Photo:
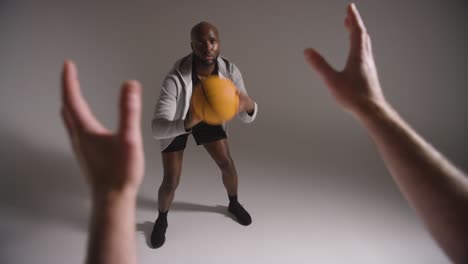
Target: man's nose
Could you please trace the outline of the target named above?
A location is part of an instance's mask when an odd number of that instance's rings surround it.
[[[204,50],[207,51],[211,51],[213,48],[213,44],[208,41],[205,41],[203,45]]]

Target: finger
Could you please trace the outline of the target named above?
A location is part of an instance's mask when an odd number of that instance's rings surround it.
[[[127,141],[139,141],[141,138],[141,85],[136,81],[126,81],[123,85],[120,100],[120,121],[119,134]]]
[[[66,129],[68,133],[72,149],[72,150],[75,154],[78,159],[80,154],[79,149],[79,135],[77,134],[76,127],[70,113],[67,108],[62,108],[61,113]]]
[[[354,3],[351,3],[347,8],[347,16],[345,22],[346,27],[350,33],[350,49],[348,57],[347,65],[353,62],[356,62],[356,58],[361,58],[361,56],[366,44],[367,32],[366,28],[356,7]]]
[[[313,69],[325,80],[329,80],[333,79],[336,74],[336,72],[324,58],[318,52],[311,48],[309,48],[304,51],[304,55],[306,59],[306,60]]]
[[[75,133],[76,127],[70,114],[66,107],[62,107],[61,112],[61,116],[68,134],[70,139],[72,139]]]
[[[353,3],[351,3],[347,8],[350,25],[352,30],[360,31],[362,32],[366,32],[366,28],[364,23],[355,4]]]
[[[344,23],[345,26],[348,30],[349,32],[351,29],[350,19],[347,15],[346,17]]]
[[[64,63],[62,75],[62,102],[64,108],[68,109],[71,119],[75,125],[77,129],[91,130],[97,130],[102,129],[102,127],[92,114],[87,103],[82,96],[79,83],[77,71],[75,64],[71,61],[66,60]]]

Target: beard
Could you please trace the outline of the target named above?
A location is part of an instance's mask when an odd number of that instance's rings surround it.
[[[211,66],[215,64],[216,63],[219,56],[220,55],[217,55],[211,60],[204,59],[199,57],[198,55],[194,54],[193,53],[194,57],[194,60],[202,65],[207,66]]]

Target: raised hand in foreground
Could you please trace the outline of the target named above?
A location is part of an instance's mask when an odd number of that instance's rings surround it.
[[[92,213],[86,263],[136,263],[135,234],[135,211],[136,197],[144,172],[144,157],[140,127],[141,117],[141,88],[139,83],[135,81],[128,81],[123,84],[120,101],[120,124],[117,132],[113,133],[102,126],[92,113],[87,103],[81,95],[79,82],[75,65],[70,61],[66,61],[63,66],[62,79],[62,117],[69,136],[73,150],[85,177],[90,186],[92,197]]]
[[[306,59],[311,66],[322,78],[339,104],[354,115],[366,128],[376,144],[379,151],[400,190],[411,205],[419,214],[434,238],[450,258],[457,263],[468,263],[468,180],[466,175],[454,166],[410,127],[389,104],[384,98],[378,78],[372,52],[370,38],[362,20],[354,4],[349,4],[345,24],[350,33],[350,49],[348,58],[345,68],[341,71],[334,70],[325,59],[314,49],[305,49],[304,54]]]

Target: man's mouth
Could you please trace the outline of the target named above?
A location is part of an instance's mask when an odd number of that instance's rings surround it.
[[[215,58],[214,54],[207,54],[202,57],[206,60],[213,60]]]

